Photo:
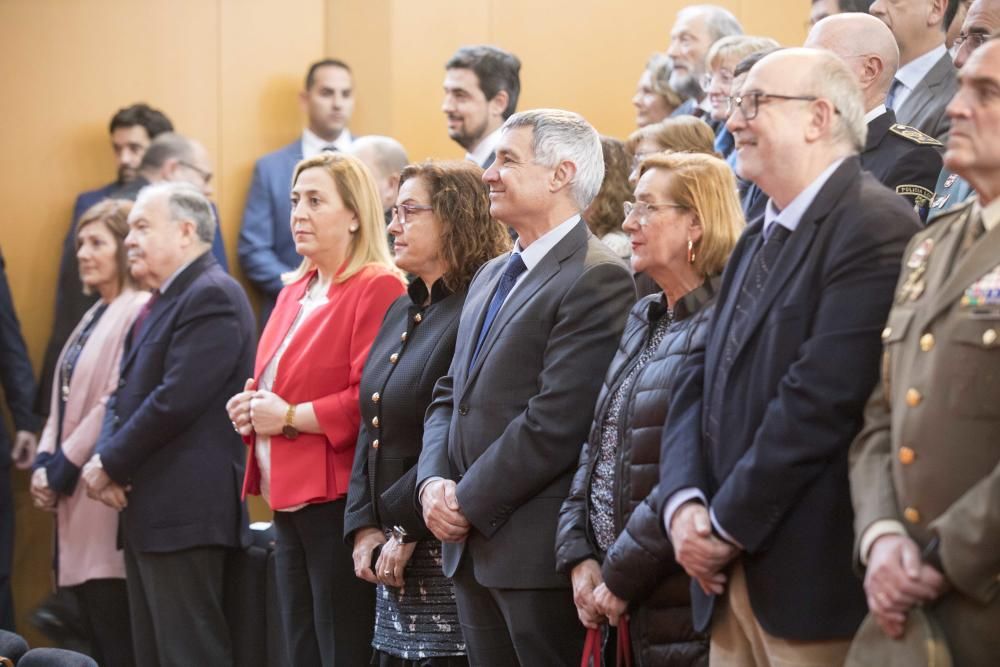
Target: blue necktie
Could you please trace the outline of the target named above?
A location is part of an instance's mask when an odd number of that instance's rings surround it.
[[[518,277],[527,269],[519,252],[512,253],[498,282],[483,323],[476,346],[475,350],[470,360],[469,369],[473,366],[480,350],[493,322],[507,297],[514,286]]]
[[[899,92],[903,85],[899,79],[894,78],[886,97],[885,105],[887,108],[895,111],[894,101],[896,96]]]

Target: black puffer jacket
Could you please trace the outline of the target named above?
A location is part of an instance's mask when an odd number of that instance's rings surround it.
[[[591,529],[589,500],[592,478],[599,453],[601,426],[615,390],[638,358],[664,305],[662,294],[647,296],[632,309],[616,354],[608,370],[597,404],[589,441],[584,444],[570,494],[561,509],[556,546],[557,568],[566,572],[585,559],[592,558],[602,563],[602,573],[609,590],[629,603],[633,652],[642,667],[707,665],[708,638],[693,631],[690,606],[689,578],[675,561],[671,545],[665,537],[653,505],[646,501],[657,485],[661,436],[679,371],[688,355],[703,353],[711,311],[706,305],[713,299],[718,280],[708,281],[679,301],[674,310],[674,319],[656,352],[632,382],[619,419],[622,431],[615,466],[613,519],[617,539],[606,555],[601,553]]]

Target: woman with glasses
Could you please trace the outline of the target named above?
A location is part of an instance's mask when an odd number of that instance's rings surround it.
[[[579,618],[585,626],[616,625],[623,614],[630,614],[633,655],[642,667],[705,665],[709,640],[691,630],[688,576],[674,560],[670,542],[665,538],[651,493],[657,484],[661,434],[679,372],[688,356],[703,350],[710,318],[709,307],[721,273],[743,225],[733,174],[724,161],[710,155],[670,153],[651,156],[642,161],[635,203],[626,203],[624,228],[631,241],[633,268],[652,277],[662,291],[639,301],[632,310],[616,354],[606,374],[588,441],[583,446],[570,494],[562,506],[556,544],[557,568],[571,574]]]
[[[389,232],[393,236],[396,267],[413,276],[407,292],[392,304],[373,343],[361,382],[361,425],[352,473],[344,535],[353,548],[355,573],[359,578],[377,584],[373,664],[382,667],[455,667],[468,665],[451,582],[441,572],[441,545],[426,528],[415,500],[416,464],[422,448],[423,418],[438,378],[446,375],[454,352],[458,325],[469,281],[483,263],[510,249],[511,240],[504,226],[490,217],[488,187],[481,181],[482,169],[468,162],[431,162],[407,166],[400,174],[400,187]]]
[[[355,577],[351,551],[342,541],[346,501],[360,419],[358,401],[360,380],[370,346],[390,304],[404,291],[400,273],[391,262],[384,238],[384,219],[379,195],[371,173],[357,158],[340,153],[324,152],[296,165],[291,192],[291,230],[297,253],[304,256],[299,268],[283,276],[285,285],[261,336],[253,378],[226,405],[233,425],[250,447],[243,494],[261,494],[274,511],[276,577],[279,609],[289,652],[286,664],[315,666],[362,665],[367,661],[374,613],[374,589]]]

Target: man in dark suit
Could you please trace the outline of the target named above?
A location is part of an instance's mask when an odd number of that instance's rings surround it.
[[[788,49],[769,54],[750,70],[727,126],[735,136],[741,176],[757,183],[770,198],[764,217],[746,228],[725,270],[705,355],[692,358],[673,402],[662,442],[660,490],[665,525],[681,566],[698,581],[692,592],[696,629],[711,629],[712,664],[842,664],[851,638],[865,613],[864,594],[851,566],[852,517],[847,475],[847,450],[861,423],[863,405],[876,381],[882,324],[889,307],[903,247],[919,225],[910,205],[863,172],[857,156],[865,139],[863,102],[853,75],[835,54],[811,49]]]
[[[119,387],[111,399],[104,428],[93,456],[81,473],[91,495],[122,511],[122,531],[135,653],[145,665],[231,665],[230,635],[223,615],[224,562],[229,550],[241,546],[247,537],[245,510],[240,500],[245,447],[226,417],[225,403],[252,373],[255,343],[253,314],[241,286],[220,268],[209,250],[216,224],[208,200],[188,184],[161,183],[143,189],[129,217],[130,232],[125,242],[131,266],[154,291],[149,308],[140,311],[123,355]]]
[[[943,142],[947,135],[949,123],[944,109],[957,89],[956,68],[945,46],[947,0],[874,0],[868,12],[888,25],[896,40],[900,55],[899,68],[887,95],[886,106],[894,111],[899,122],[917,129]]]
[[[239,261],[247,278],[261,293],[260,326],[265,323],[282,288],[281,275],[296,268],[302,259],[296,252],[290,228],[290,198],[291,180],[295,165],[303,159],[314,157],[324,150],[344,151],[351,145],[353,138],[348,128],[355,105],[353,76],[350,68],[345,62],[335,59],[324,59],[310,65],[305,78],[304,88],[299,94],[299,103],[308,120],[301,137],[286,146],[264,156],[257,161],[244,210],[238,245]]]
[[[516,111],[520,90],[519,74],[521,63],[515,55],[497,47],[485,45],[461,47],[445,64],[444,96],[442,110],[447,119],[448,136],[467,151],[465,158],[486,169],[493,163],[502,124]]]
[[[845,13],[824,19],[813,26],[805,42],[806,47],[827,49],[840,56],[856,76],[862,92],[868,130],[866,144],[860,156],[862,166],[885,185],[908,200],[924,221],[927,215],[942,162],[939,151],[944,149],[940,142],[915,128],[897,123],[894,112],[885,107],[885,98],[898,66],[898,48],[890,30],[878,19],[864,13]]]
[[[76,197],[70,224],[63,242],[56,288],[53,327],[46,347],[34,409],[36,414],[47,417],[50,407],[51,385],[58,356],[73,329],[97,298],[97,294],[85,295],[79,277],[76,255],[76,224],[85,211],[137,177],[138,169],[147,148],[156,137],[173,129],[171,122],[162,112],[141,102],[121,109],[112,117],[109,129],[112,147],[118,167],[116,180],[99,188],[81,193]]]
[[[419,497],[427,525],[443,542],[443,572],[454,579],[460,620],[472,665],[568,665],[579,659],[584,633],[575,611],[568,577],[555,571],[554,541],[559,509],[566,496],[601,381],[601,370],[609,364],[636,292],[629,270],[592,235],[580,215],[599,190],[605,169],[598,133],[578,114],[556,110],[537,110],[516,114],[505,123],[497,149],[497,159],[483,177],[490,187],[491,213],[519,233],[514,251],[486,263],[471,283],[460,321],[457,346],[448,374],[439,381],[425,421],[424,446],[418,466]]]
[[[39,420],[31,409],[35,391],[35,381],[29,357],[20,328],[6,276],[3,258],[0,254],[0,380],[7,405],[13,418],[16,431],[12,445],[4,420],[0,420],[0,629],[15,630],[15,621],[10,579],[12,568],[15,518],[9,468],[12,460],[19,469],[29,469],[36,451]]]

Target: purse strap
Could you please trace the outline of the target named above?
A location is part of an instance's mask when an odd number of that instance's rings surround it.
[[[601,639],[600,628],[596,629],[588,628],[587,631],[581,661],[581,667],[602,667],[601,648]]]
[[[630,639],[629,618],[627,614],[623,614],[619,619],[618,624],[618,631],[616,657],[616,667],[633,667],[633,663],[632,648]]]

